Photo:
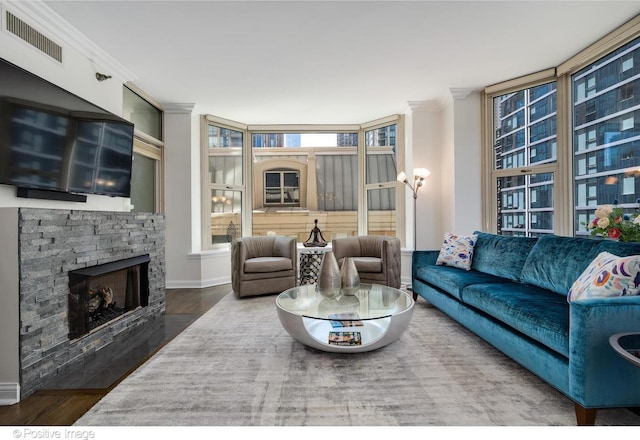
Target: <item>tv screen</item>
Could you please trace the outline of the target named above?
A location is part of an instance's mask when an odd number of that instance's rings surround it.
[[[132,161],[132,147],[133,129],[132,125],[114,121],[79,119],[75,123],[76,128],[70,157],[68,190],[74,192],[111,195],[117,195],[129,198]]]
[[[133,124],[94,105],[36,76],[0,59],[0,152],[0,184],[9,184],[17,187],[74,193],[130,197],[130,189],[134,131]]]

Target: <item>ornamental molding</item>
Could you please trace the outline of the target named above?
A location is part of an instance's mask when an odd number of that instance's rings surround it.
[[[451,94],[454,99],[465,99],[469,96],[468,95],[475,91],[475,89],[471,88],[451,88],[449,89]]]
[[[441,109],[440,103],[437,101],[408,101],[408,105],[411,111],[411,112],[428,111],[440,111]]]
[[[195,103],[163,103],[162,108],[165,114],[192,114],[193,110],[195,106]]]

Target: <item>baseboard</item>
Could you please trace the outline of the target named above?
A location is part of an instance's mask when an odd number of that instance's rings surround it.
[[[168,289],[174,289],[201,288],[212,287],[231,283],[230,277],[221,277],[217,278],[202,280],[165,280],[165,287]]]
[[[0,383],[0,406],[6,406],[15,404],[20,401],[20,385],[17,383]]]

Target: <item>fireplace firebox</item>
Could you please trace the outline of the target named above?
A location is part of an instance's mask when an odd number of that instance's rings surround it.
[[[131,311],[148,305],[149,297],[149,290],[148,267],[150,260],[149,254],[76,270],[69,271],[69,293],[68,298],[69,338],[73,340],[83,336],[111,321]]]

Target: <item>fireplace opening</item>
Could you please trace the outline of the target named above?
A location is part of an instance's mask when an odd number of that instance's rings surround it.
[[[76,339],[109,322],[131,311],[148,305],[149,293],[148,268],[150,259],[148,255],[143,255],[110,263],[88,267],[69,272],[69,293],[68,297],[69,309],[69,339]]]

